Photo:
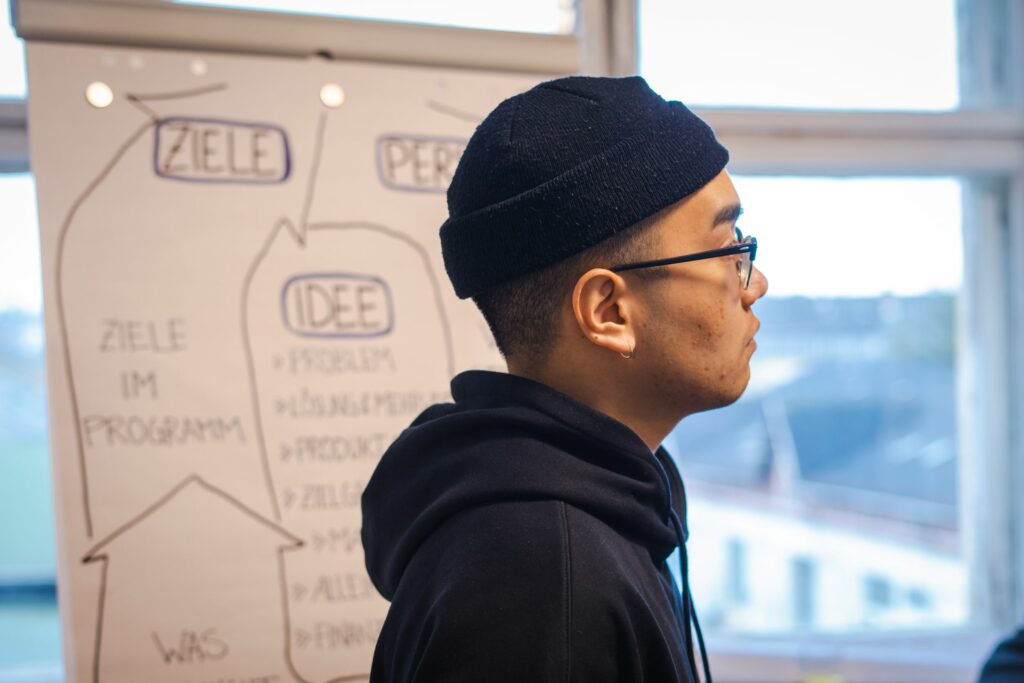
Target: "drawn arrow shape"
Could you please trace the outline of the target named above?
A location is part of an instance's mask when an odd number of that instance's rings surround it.
[[[285,588],[283,553],[303,546],[303,541],[194,474],[177,485],[162,498],[94,546],[82,559],[84,564],[101,563],[102,573],[92,683],[145,680],[149,683],[178,681],[200,675],[205,679],[287,676],[288,666],[280,644],[288,638],[288,615],[282,598]],[[282,651],[277,664],[267,653]]]

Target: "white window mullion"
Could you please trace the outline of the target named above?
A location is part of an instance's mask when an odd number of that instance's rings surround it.
[[[971,583],[971,610],[975,620],[1007,631],[1015,622],[1014,612],[1019,588],[1015,579],[1013,541],[1017,492],[1013,490],[1010,405],[1011,377],[1009,345],[1010,294],[1007,209],[1008,183],[1004,178],[978,178],[964,184],[964,277],[958,321],[958,385],[960,426],[960,504],[963,545]]]
[[[581,73],[598,76],[630,76],[637,72],[637,11],[636,0],[575,0],[576,14],[576,33],[580,36]]]
[[[987,108],[1003,106],[1019,106],[1024,103],[1024,72],[1020,61],[1024,55],[1020,41],[1024,20],[1024,7],[1014,0],[958,0],[957,9],[958,41],[961,106],[967,108]]]
[[[920,113],[854,113],[781,110],[759,112],[739,109],[695,108],[696,113],[707,121],[731,153],[730,171],[737,173],[780,175],[847,175],[944,175],[968,173],[1012,173],[1024,167],[1024,111],[1006,109],[982,112]]]
[[[1013,546],[1009,553],[1016,596],[1013,615],[1015,624],[1024,624],[1024,501],[1021,496],[1024,486],[1024,356],[1024,259],[1024,169],[1012,178],[1009,184],[1007,207],[1008,211],[1009,237],[1006,247],[1008,258],[1010,293],[1009,328],[1010,342],[1010,421],[1011,425],[1010,442],[1011,477],[1007,484],[1014,494],[1010,496],[1013,507],[1011,513],[1014,526],[1011,535]]]

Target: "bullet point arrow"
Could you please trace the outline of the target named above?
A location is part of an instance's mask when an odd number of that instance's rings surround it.
[[[310,634],[306,631],[302,629],[296,629],[295,631],[296,643],[297,647],[302,648],[306,646],[310,642],[311,638]]]

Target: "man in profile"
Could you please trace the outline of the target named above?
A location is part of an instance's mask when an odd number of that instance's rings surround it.
[[[573,77],[546,82],[503,102],[482,122],[469,142],[448,191],[449,218],[440,230],[446,269],[459,298],[473,298],[490,327],[510,372],[467,371],[452,379],[453,402],[427,408],[385,453],[363,495],[363,540],[368,571],[380,593],[392,603],[375,651],[371,680],[382,682],[699,681],[697,659],[711,680],[687,580],[685,495],[678,470],[660,443],[684,416],[733,403],[747,386],[758,323],[751,306],[767,291],[767,280],[752,266],[757,241],[738,232],[739,199],[725,168],[729,156],[708,126],[679,102],[665,102],[639,76],[624,79]],[[666,560],[680,546],[679,587]]]

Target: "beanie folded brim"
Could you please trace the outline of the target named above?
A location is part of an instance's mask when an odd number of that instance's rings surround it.
[[[465,215],[449,218],[441,227],[442,250],[446,269],[460,299],[483,293],[498,284],[554,264],[595,245],[699,190],[722,171],[730,158],[709,127],[680,102],[669,102],[658,118],[657,124],[622,140],[555,177],[528,190]]]

